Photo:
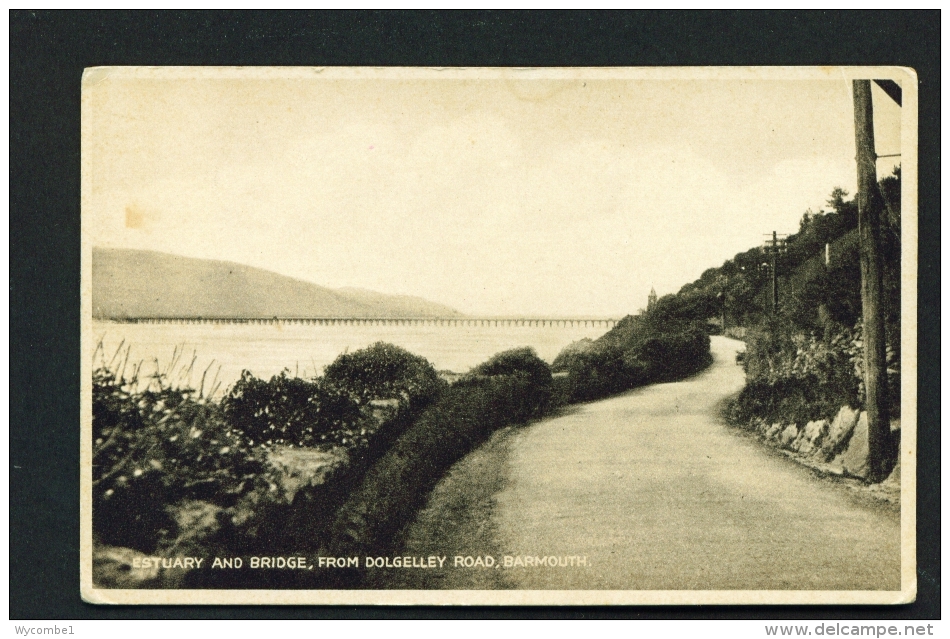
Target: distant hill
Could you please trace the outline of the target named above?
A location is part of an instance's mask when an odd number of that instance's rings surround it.
[[[333,289],[237,263],[190,258],[150,251],[94,248],[92,262],[92,295],[93,317],[99,319],[122,319],[138,317],[303,318],[327,317],[383,318],[463,317],[461,313],[451,308],[417,297],[390,295],[359,289]]]
[[[386,316],[403,318],[420,317],[463,317],[464,315],[449,307],[415,296],[394,295],[384,294],[365,289],[348,287],[335,290],[336,292],[362,304],[372,307],[383,307],[387,309]]]

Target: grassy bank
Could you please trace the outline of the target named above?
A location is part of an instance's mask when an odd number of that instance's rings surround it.
[[[423,508],[414,514],[411,521],[391,543],[402,554],[412,556],[473,556],[486,555],[501,556],[503,549],[496,547],[496,522],[492,519],[496,495],[506,487],[510,470],[508,466],[509,449],[517,427],[498,430],[483,444],[454,464],[429,495]],[[446,566],[436,569],[419,571],[381,570],[366,575],[362,586],[373,589],[417,589],[428,590],[499,589],[507,587],[502,571],[492,570],[465,572]]]

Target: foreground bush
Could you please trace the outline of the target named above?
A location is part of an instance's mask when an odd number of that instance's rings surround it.
[[[101,366],[93,378],[94,533],[98,547],[121,547],[147,554],[186,552],[198,557],[240,555],[257,552],[311,552],[321,545],[338,508],[388,447],[446,387],[428,361],[395,346],[379,343],[336,359],[323,378],[305,379],[290,377],[287,370],[265,381],[245,372],[219,403],[188,388],[170,388],[162,377],[156,377],[145,390]],[[195,570],[186,577],[188,587],[247,587],[247,575]],[[262,587],[282,585],[281,577],[262,573],[253,582]],[[164,587],[182,587],[182,583],[162,583]]]
[[[101,368],[93,373],[93,532],[102,543],[151,552],[162,542],[175,537],[178,526],[168,505],[187,500],[202,500],[227,508],[252,491],[263,466],[260,456],[227,421],[218,406],[188,389],[175,389],[164,386],[161,379],[144,391],[134,391],[135,382],[119,378],[111,371]]]

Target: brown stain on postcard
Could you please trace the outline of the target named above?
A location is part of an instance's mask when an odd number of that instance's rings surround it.
[[[131,204],[125,207],[125,227],[132,229],[140,229],[144,227],[145,223],[145,215],[141,208],[133,204]]]

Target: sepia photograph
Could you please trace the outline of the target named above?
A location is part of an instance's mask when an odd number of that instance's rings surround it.
[[[82,79],[81,594],[96,604],[431,604],[445,605],[904,604],[916,597],[917,253],[917,77],[902,67],[413,68],[405,67],[133,67],[87,67]]]

